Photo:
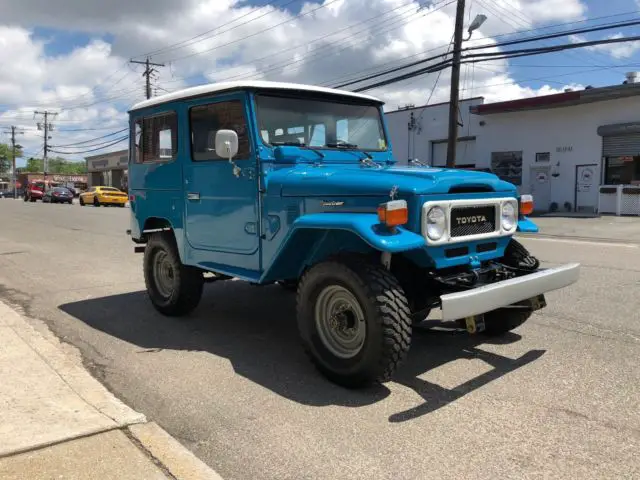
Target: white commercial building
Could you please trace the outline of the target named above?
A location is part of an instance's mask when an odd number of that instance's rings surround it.
[[[128,189],[128,149],[119,151],[102,154],[94,156],[86,157],[88,177],[88,186],[109,186],[124,190]]]
[[[630,75],[627,83],[617,86],[570,91],[559,94],[488,104],[480,97],[462,101],[460,105],[459,138],[455,166],[491,171],[518,186],[519,192],[533,194],[537,209],[541,211],[570,211],[627,214],[640,214],[640,84]],[[448,103],[424,107],[404,109],[386,114],[392,143],[400,163],[407,163],[409,159],[418,159],[420,163],[443,167],[446,161],[448,117]]]

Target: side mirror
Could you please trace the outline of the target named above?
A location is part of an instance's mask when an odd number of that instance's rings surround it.
[[[215,151],[218,156],[225,158],[233,165],[233,173],[238,179],[240,176],[242,171],[240,167],[237,166],[233,160],[233,157],[238,153],[239,145],[239,141],[237,133],[232,130],[220,130],[216,132],[215,143]]]
[[[220,130],[216,132],[215,143],[215,151],[218,156],[231,160],[238,152],[239,146],[239,141],[237,133],[232,130]]]

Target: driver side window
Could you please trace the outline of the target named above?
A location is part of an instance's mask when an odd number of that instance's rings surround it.
[[[190,109],[190,116],[192,147],[192,157],[193,161],[223,160],[227,159],[217,155],[215,151],[215,137],[218,130],[226,129],[235,131],[238,135],[239,145],[237,159],[247,159],[250,155],[250,146],[247,123],[242,101],[232,100],[194,107]]]

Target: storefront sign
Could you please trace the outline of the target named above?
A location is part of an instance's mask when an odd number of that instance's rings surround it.
[[[574,149],[573,148],[572,146],[559,146],[557,147],[556,148],[556,152],[559,153],[565,153],[570,152]]]

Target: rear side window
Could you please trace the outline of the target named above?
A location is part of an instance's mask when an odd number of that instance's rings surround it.
[[[236,131],[239,139],[239,146],[237,158],[242,159],[248,158],[250,154],[250,144],[247,129],[247,123],[242,101],[237,100],[232,101],[224,101],[190,108],[190,119],[192,143],[192,159],[196,161],[217,160],[228,160],[217,155],[215,151],[215,137],[218,130],[227,129]]]
[[[164,114],[136,119],[134,136],[135,140],[135,163],[146,163],[165,162],[175,160],[177,153],[177,136],[178,132],[177,121],[177,116],[175,112],[172,112]]]

